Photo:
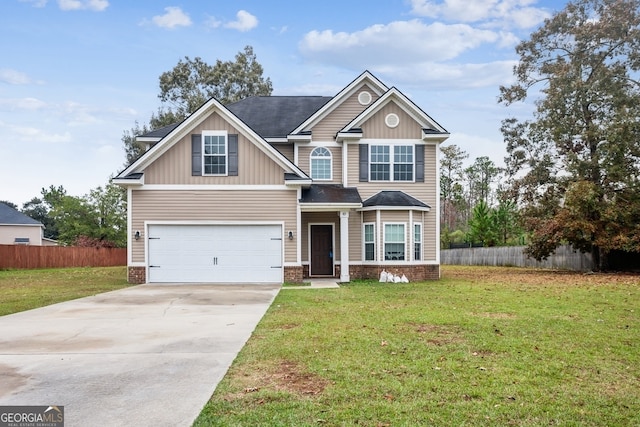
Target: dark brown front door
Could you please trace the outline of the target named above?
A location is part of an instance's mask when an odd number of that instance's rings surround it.
[[[311,256],[310,275],[317,276],[333,276],[333,258],[332,235],[332,225],[311,225]]]

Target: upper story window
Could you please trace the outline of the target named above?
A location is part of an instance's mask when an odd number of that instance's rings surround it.
[[[332,180],[332,156],[330,151],[324,147],[316,147],[311,153],[310,161],[311,171],[311,178],[315,180]]]
[[[228,154],[227,145],[227,136],[226,132],[203,132],[203,175],[227,175]]]
[[[369,161],[370,173],[370,181],[414,181],[414,147],[411,145],[372,145],[370,149],[370,157]]]

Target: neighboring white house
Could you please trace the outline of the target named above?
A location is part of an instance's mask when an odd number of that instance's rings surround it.
[[[0,203],[0,244],[11,245],[17,244],[22,245],[32,245],[43,246],[58,245],[55,241],[43,237],[44,225],[32,218],[22,213],[3,203]]]

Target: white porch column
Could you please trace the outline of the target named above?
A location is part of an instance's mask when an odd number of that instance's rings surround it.
[[[349,211],[339,211],[340,223],[340,231],[341,267],[340,282],[350,282],[349,265]]]

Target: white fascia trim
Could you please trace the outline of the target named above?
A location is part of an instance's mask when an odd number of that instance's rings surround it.
[[[436,144],[440,144],[446,140],[450,137],[450,133],[434,134],[427,134],[423,133],[423,141],[427,142],[431,142]]]
[[[122,186],[126,187],[137,186],[143,186],[144,184],[144,175],[139,179],[115,179],[117,178],[112,179],[112,183]]]
[[[338,106],[366,82],[378,97],[389,89],[379,80],[368,71],[365,71],[347,86],[344,88],[320,109],[304,122],[291,132],[295,134],[315,125],[329,113]]]
[[[336,136],[336,140],[338,141],[357,142],[363,137],[363,133],[343,132],[338,132]]]
[[[396,88],[393,87],[373,103],[359,115],[343,128],[340,133],[345,132],[352,128],[356,128],[361,127],[361,125],[393,100],[402,108],[402,110],[423,127],[430,127],[447,134],[447,131]]]
[[[356,204],[334,203],[336,204],[328,203],[321,204],[317,203],[299,203],[300,211],[307,212],[334,211],[341,210],[357,209],[361,207],[361,204]]]
[[[145,191],[157,190],[166,191],[212,191],[210,190],[219,191],[253,191],[257,190],[262,191],[271,191],[292,190],[291,186],[281,185],[195,185],[182,185],[160,184],[150,184],[136,190]]]
[[[156,143],[160,141],[163,138],[155,137],[146,137],[140,136],[135,138],[135,141],[140,142]]]
[[[310,142],[312,139],[312,134],[304,135],[288,134],[286,140],[288,142]]]
[[[217,220],[148,220],[144,222],[145,228],[150,225],[277,225],[282,227],[284,232],[285,221],[257,221],[247,220],[235,221],[223,220],[225,221]]]
[[[421,207],[415,206],[372,206],[368,207],[363,207],[357,211],[379,211],[377,210],[384,211],[418,211],[429,212],[430,208]]]
[[[11,226],[30,227],[37,227],[44,228],[44,225],[42,224],[26,224],[4,223],[0,223],[0,226]]]
[[[287,143],[291,142],[289,141],[285,138],[265,138],[265,140],[269,143],[277,143],[275,144],[283,143]]]
[[[316,140],[314,141],[304,145],[306,147],[340,147],[344,144],[339,143],[335,141],[326,141]]]

